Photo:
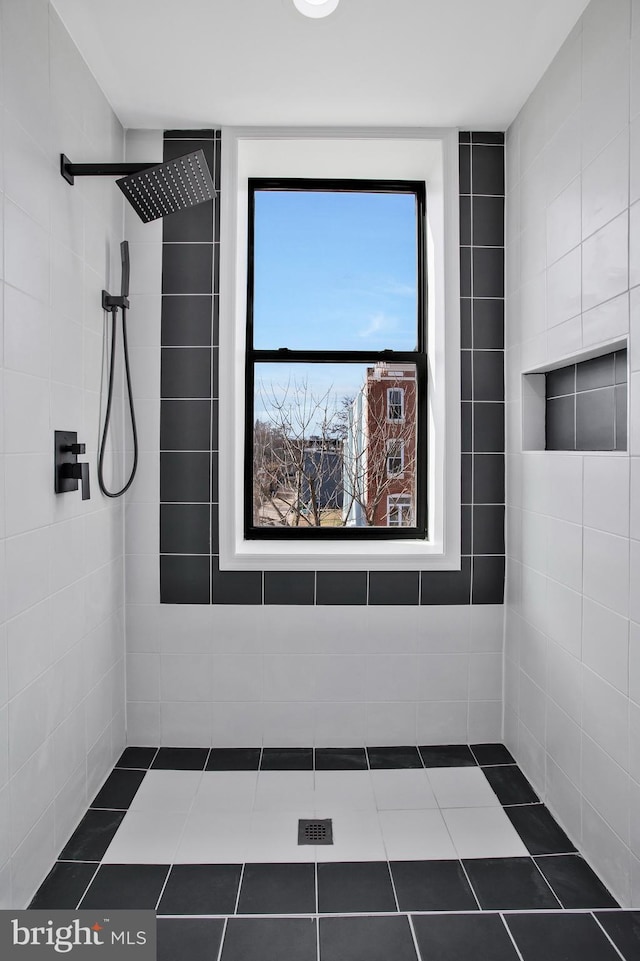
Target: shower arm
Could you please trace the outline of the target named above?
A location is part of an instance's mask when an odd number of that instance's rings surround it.
[[[79,164],[73,163],[62,153],[60,159],[60,172],[62,176],[70,185],[74,185],[74,177],[79,176],[126,176],[146,170],[157,165],[157,161],[146,163],[111,163]]]

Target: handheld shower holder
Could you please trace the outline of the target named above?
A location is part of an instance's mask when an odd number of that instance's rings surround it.
[[[124,308],[129,309],[130,305],[128,298],[124,296],[120,296],[110,295],[106,290],[102,290],[102,306],[103,310],[115,313],[116,310]]]

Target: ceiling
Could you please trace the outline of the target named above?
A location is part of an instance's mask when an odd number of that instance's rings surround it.
[[[587,4],[585,0],[343,0],[329,18],[314,21],[299,14],[290,0],[51,0],[125,128],[209,127],[215,125],[335,125],[452,126],[504,130],[517,114]]]

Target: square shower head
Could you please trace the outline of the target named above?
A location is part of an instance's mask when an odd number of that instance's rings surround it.
[[[188,208],[213,199],[215,193],[210,171],[203,150],[194,152],[146,169],[116,181],[118,185],[141,219],[145,223]]]

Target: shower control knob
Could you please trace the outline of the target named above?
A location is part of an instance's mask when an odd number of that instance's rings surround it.
[[[83,443],[74,443],[67,446],[68,452],[75,455],[84,454],[86,451],[86,445]]]

